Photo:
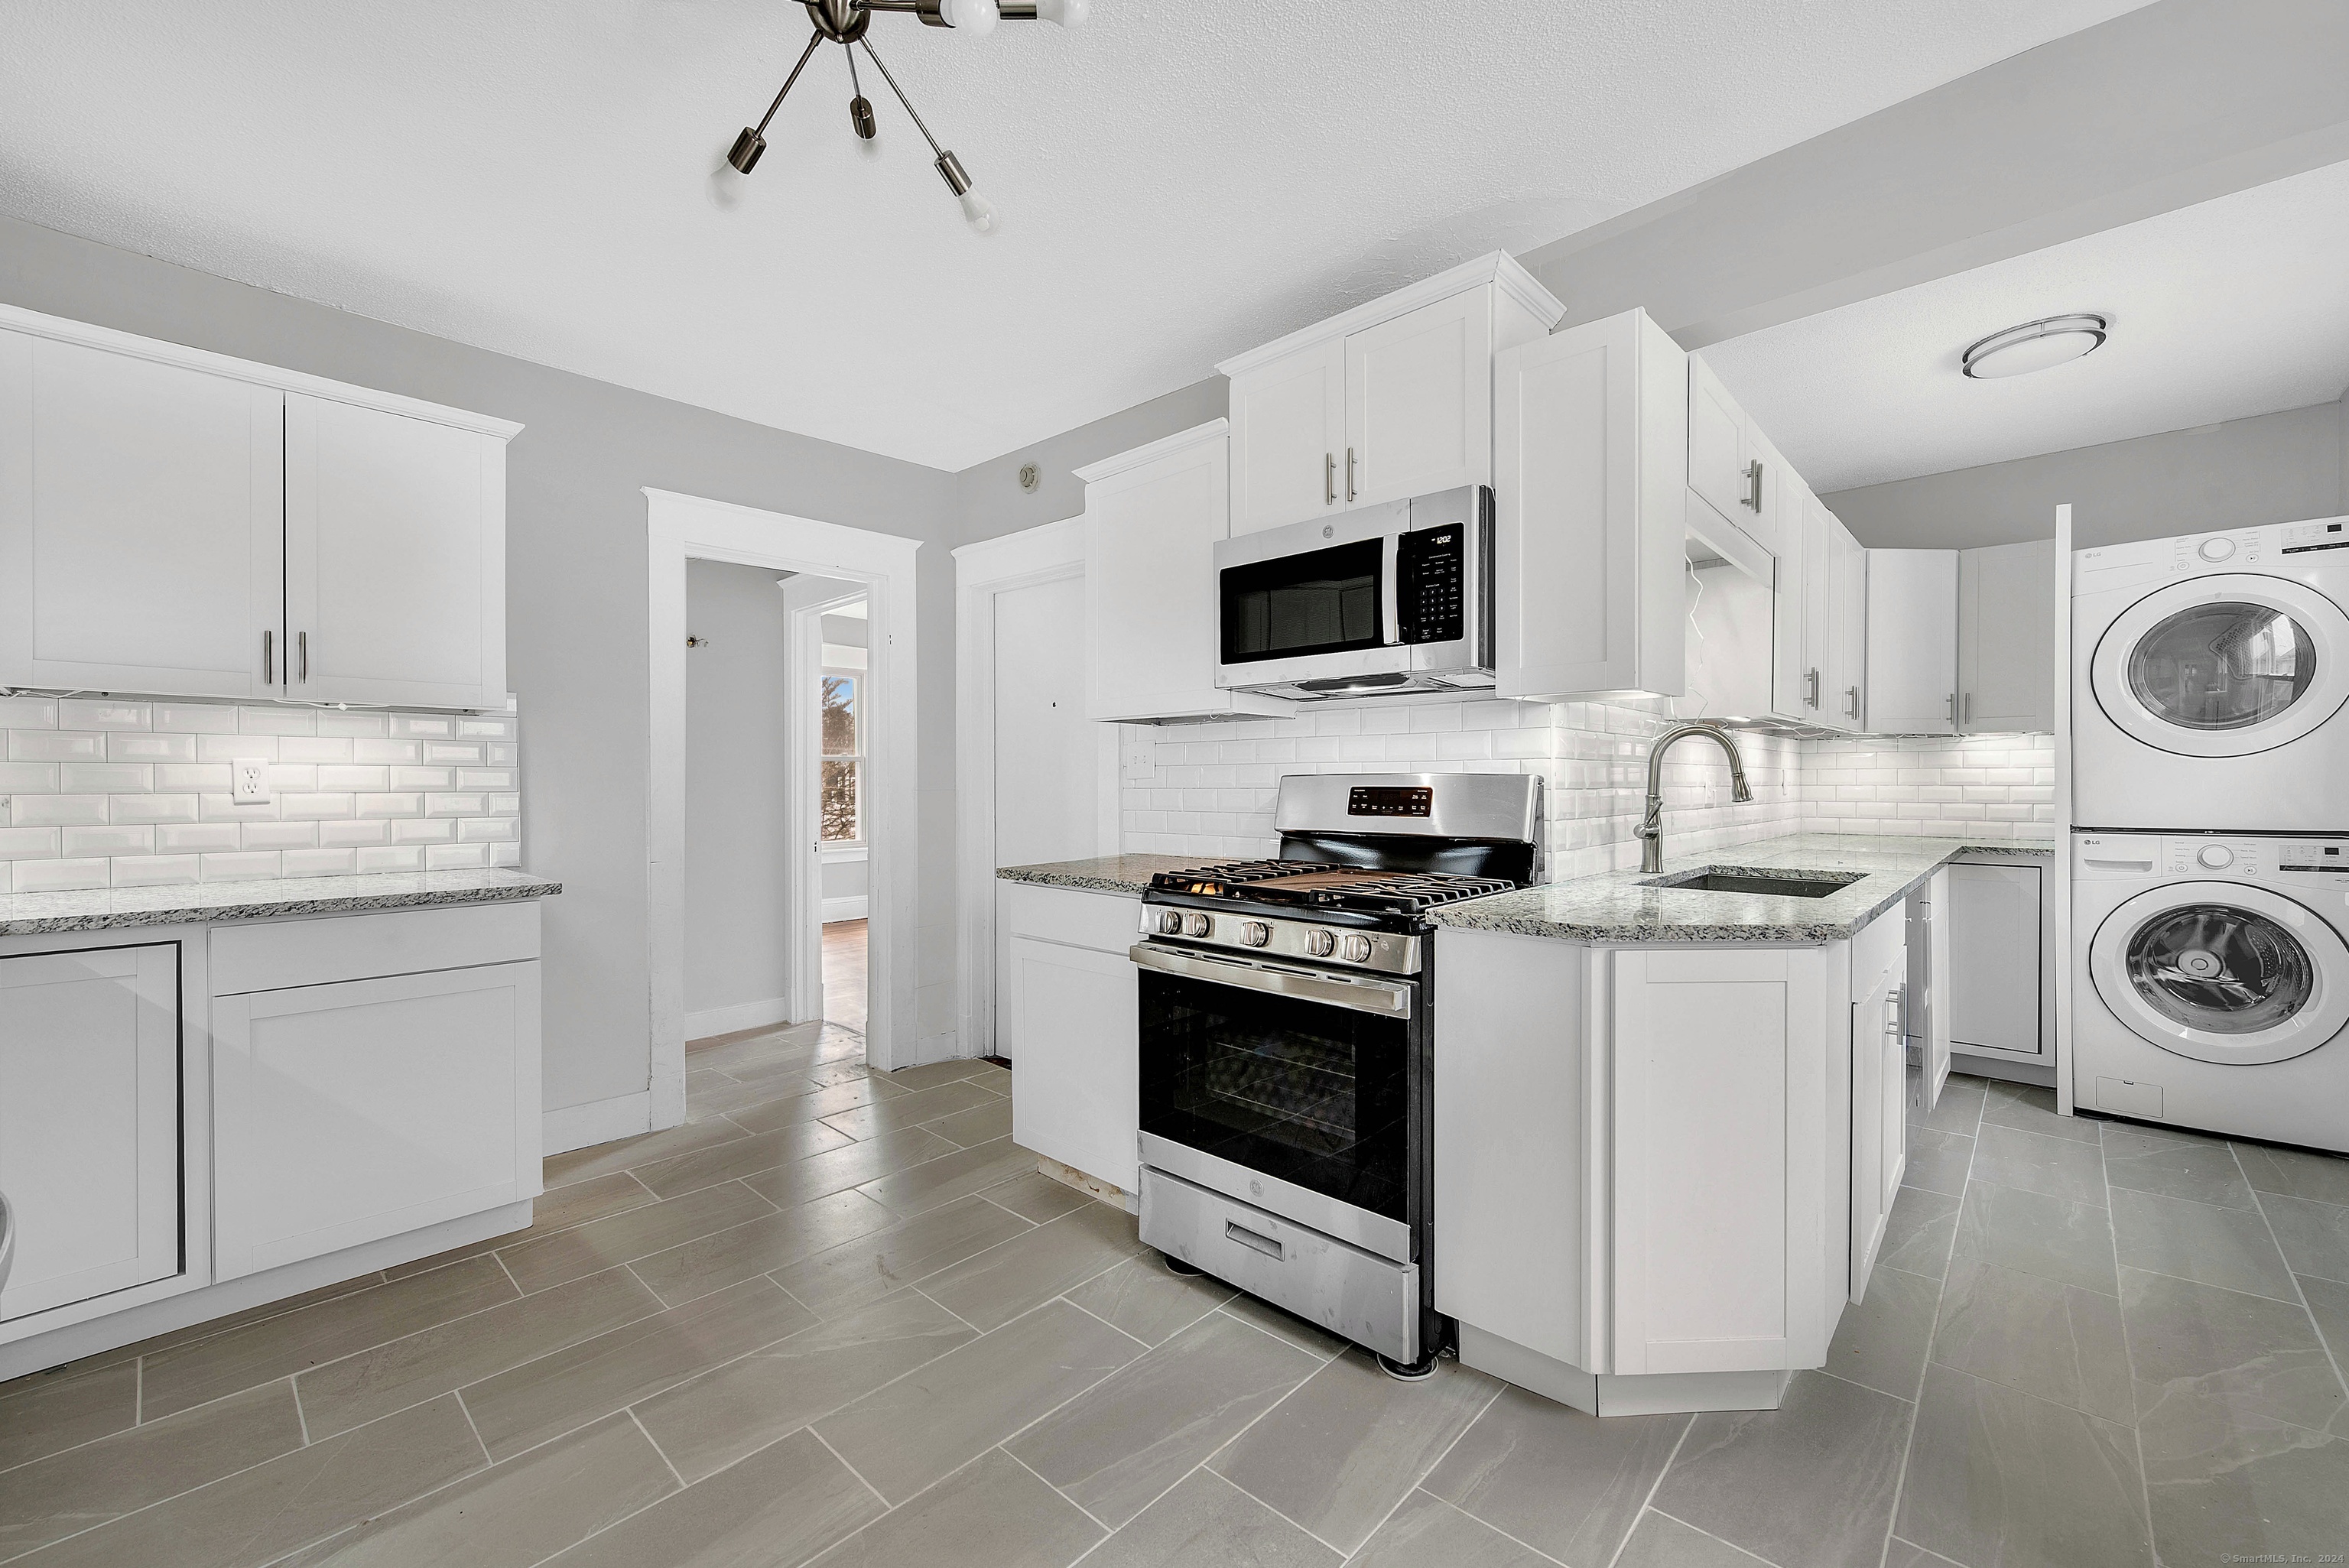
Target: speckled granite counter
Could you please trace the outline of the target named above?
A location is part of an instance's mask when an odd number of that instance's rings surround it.
[[[160,887],[0,895],[0,936],[33,935],[125,927],[201,923],[511,901],[560,893],[561,883],[512,870],[479,869],[273,879]]]
[[[1814,943],[1847,938],[1878,915],[1897,907],[1908,892],[1944,863],[1961,858],[2052,862],[2054,841],[1994,841],[1824,834],[1797,834],[1698,853],[1670,855],[1661,872],[1614,872],[1443,906],[1429,913],[1436,924],[1584,942],[1643,943]],[[1644,885],[1652,881],[1703,868],[1766,872],[1796,870],[1864,873],[1839,891],[1818,899]]]
[[[1133,895],[1144,892],[1151,876],[1158,872],[1182,871],[1215,861],[1218,857],[1208,855],[1182,855],[1135,853],[999,869],[998,879],[1040,885]]]

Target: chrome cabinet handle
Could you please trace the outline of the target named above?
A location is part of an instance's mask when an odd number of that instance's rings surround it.
[[[1947,720],[1954,727],[1956,719],[1956,694],[1952,693],[1945,696],[1945,703],[1947,709]]]
[[[264,684],[274,684],[274,631],[265,629],[263,636],[264,669]]]
[[[303,683],[306,683],[308,676],[307,645],[307,634],[305,631],[297,634],[299,680]]]
[[[1277,1261],[1284,1261],[1285,1246],[1280,1241],[1227,1221],[1225,1230],[1226,1239],[1262,1253]]]
[[[1336,483],[1336,458],[1334,453],[1327,453],[1325,457],[1325,505],[1333,505],[1337,502]]]
[[[1350,503],[1357,500],[1356,477],[1356,449],[1350,446],[1347,449],[1347,461],[1346,499]]]
[[[1816,709],[1820,707],[1821,672],[1815,667],[1806,671],[1806,691],[1805,699],[1806,705]]]
[[[1890,1037],[1905,1038],[1905,985],[1894,989],[1887,995],[1884,1033]]]
[[[1963,705],[1963,726],[1968,728],[1971,727],[1972,692],[1964,693]]]
[[[1847,688],[1847,716],[1857,720],[1860,713],[1859,688],[1855,686]]]
[[[0,1192],[0,1288],[5,1288],[13,1261],[16,1225],[12,1206],[4,1192]]]
[[[1749,463],[1745,471],[1750,491],[1742,503],[1759,513],[1762,508],[1764,465],[1757,459]]]

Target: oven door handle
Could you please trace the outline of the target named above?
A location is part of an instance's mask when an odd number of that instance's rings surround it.
[[[1381,634],[1382,644],[1387,646],[1401,646],[1403,640],[1399,620],[1400,533],[1387,532],[1381,542],[1381,592],[1382,622]]]
[[[1139,966],[1171,975],[1383,1016],[1407,1019],[1413,1015],[1413,985],[1366,977],[1343,976],[1260,963],[1229,961],[1150,944],[1133,945],[1129,954]]]

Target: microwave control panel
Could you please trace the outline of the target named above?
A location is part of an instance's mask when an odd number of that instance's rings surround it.
[[[1453,525],[1402,533],[1396,544],[1398,641],[1405,645],[1437,644],[1460,640],[1465,634],[1464,600],[1467,578],[1465,551],[1468,529]]]

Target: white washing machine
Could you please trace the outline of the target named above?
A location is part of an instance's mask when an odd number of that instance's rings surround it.
[[[2076,1106],[2147,1121],[2349,1152],[2349,836],[2104,834],[2082,831],[2073,837],[2073,1074]]]
[[[2072,820],[2086,828],[2349,832],[2349,518],[2334,518],[2077,551],[2074,560],[2072,678]]]

